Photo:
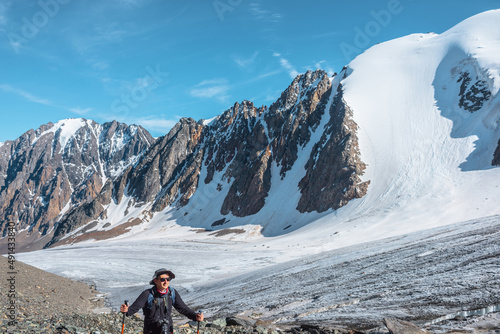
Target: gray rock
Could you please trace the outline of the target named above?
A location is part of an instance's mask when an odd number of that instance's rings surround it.
[[[226,319],[222,318],[218,318],[218,319],[213,320],[211,324],[213,327],[222,328],[226,327],[227,325]]]
[[[296,209],[301,212],[323,212],[330,209],[337,209],[347,204],[350,200],[363,197],[367,192],[369,182],[362,182],[360,177],[364,172],[366,165],[360,160],[357,136],[357,124],[352,120],[353,112],[343,99],[342,86],[339,85],[336,97],[330,108],[330,119],[320,140],[314,147],[310,158],[306,164],[306,175],[300,180],[299,185],[302,195]]]
[[[253,327],[255,324],[256,320],[248,317],[240,316],[232,316],[226,318],[226,322],[227,326],[239,326],[247,328]]]
[[[387,328],[391,334],[428,334],[430,333],[426,331],[421,329],[414,324],[410,322],[393,318],[384,318],[383,321],[384,324]]]

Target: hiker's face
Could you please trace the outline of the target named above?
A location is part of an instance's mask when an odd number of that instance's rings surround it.
[[[169,285],[169,280],[166,280],[170,277],[169,276],[168,274],[162,274],[154,280],[158,290],[162,290],[166,289]]]

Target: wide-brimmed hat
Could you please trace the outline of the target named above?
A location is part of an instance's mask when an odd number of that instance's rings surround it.
[[[167,269],[163,268],[156,270],[151,281],[148,283],[151,285],[155,285],[154,280],[155,279],[159,276],[163,275],[164,274],[168,274],[171,279],[173,279],[175,278],[175,274],[171,271]]]

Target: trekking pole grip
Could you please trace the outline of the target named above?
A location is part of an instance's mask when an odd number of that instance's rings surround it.
[[[121,334],[125,333],[124,332],[124,330],[125,322],[126,312],[122,312],[123,316],[122,321],[122,329]],[[128,305],[128,300],[126,300],[125,299],[124,303],[127,307]]]
[[[199,334],[199,331],[200,321],[197,321],[197,334]],[[201,314],[202,312],[202,310],[198,310],[198,312],[196,313]]]

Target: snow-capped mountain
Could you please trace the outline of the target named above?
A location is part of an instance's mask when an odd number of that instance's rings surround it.
[[[183,119],[166,135],[153,142],[143,129],[134,133],[141,140],[131,155],[112,155],[112,148],[101,147],[94,163],[86,163],[85,144],[73,139],[78,132],[69,125],[63,128],[46,126],[2,146],[2,204],[4,212],[11,215],[20,230],[30,226],[43,226],[42,234],[49,232],[53,222],[58,222],[50,245],[105,239],[133,233],[156,236],[168,226],[181,225],[251,235],[278,236],[311,225],[348,223],[372,232],[370,237],[383,237],[385,232],[377,232],[374,226],[391,226],[393,233],[452,223],[500,213],[497,203],[500,169],[496,167],[500,159],[500,97],[499,22],[500,12],[495,10],[470,18],[442,34],[414,34],[371,47],[331,79],[321,70],[300,74],[271,106],[256,107],[249,101],[238,103],[211,121]],[[31,195],[31,188],[16,187],[26,200],[13,202],[8,188],[16,185],[12,166],[37,163],[26,154],[19,161],[19,145],[38,147],[40,152],[66,156],[67,162],[58,182],[71,185],[51,215],[29,218],[33,201],[44,208],[57,187],[45,188],[42,195]],[[64,207],[70,197],[79,202],[70,210]],[[38,170],[33,167],[26,175],[26,181]],[[111,137],[105,141],[118,146],[118,139]]]
[[[251,102],[238,103],[211,122],[183,119],[166,135],[153,143],[149,135],[138,138],[146,140],[132,142],[123,139],[122,149],[131,153],[125,145],[137,147],[129,157],[111,153],[119,140],[113,135],[93,129],[98,124],[87,125],[84,134],[80,134],[84,120],[66,120],[51,128],[41,127],[28,142],[41,152],[46,151],[61,155],[70,187],[53,216],[27,219],[27,205],[20,208],[5,208],[8,213],[16,212],[17,230],[30,226],[30,230],[39,230],[47,246],[90,239],[105,239],[125,233],[132,226],[152,222],[159,216],[171,213],[175,216],[169,220],[182,224],[211,229],[221,229],[230,226],[250,224],[256,219],[261,221],[258,228],[268,235],[277,235],[312,221],[308,216],[301,224],[293,224],[294,219],[309,212],[321,213],[344,206],[352,199],[363,197],[369,183],[360,181],[365,165],[359,160],[356,137],[356,125],[352,120],[352,112],[342,99],[342,89],[338,79],[329,78],[324,71],[320,70],[299,75],[276,102],[269,107],[256,108]],[[38,149],[43,142],[49,142],[53,136],[55,141],[51,148]],[[272,217],[285,207],[291,212],[289,216]],[[93,133],[97,133],[102,141],[88,143]],[[96,154],[88,156],[87,152],[90,145]],[[64,207],[72,197],[71,206]],[[276,207],[276,201],[282,202],[281,207]],[[9,158],[4,165],[11,165]]]
[[[99,197],[113,199],[98,212],[82,209],[92,223],[71,228],[73,219],[66,218],[67,230],[55,243],[82,243],[17,255],[20,259],[61,275],[97,283],[115,308],[144,289],[154,269],[166,266],[176,271],[175,287],[182,287],[185,302],[203,307],[211,317],[237,313],[284,324],[305,323],[343,325],[366,328],[378,327],[385,316],[425,322],[499,310],[500,285],[498,240],[500,225],[500,129],[500,9],[469,18],[442,34],[414,34],[371,47],[331,79],[319,71],[299,75],[273,106],[257,108],[245,100],[211,121],[181,120],[167,136],[158,139],[139,160],[113,179]],[[74,261],[83,256],[87,261]]]
[[[8,222],[14,222],[18,232],[17,241],[18,251],[29,244],[35,249],[49,242],[54,232],[54,227],[58,225],[66,214],[73,211],[78,207],[96,199],[108,181],[121,174],[124,169],[134,164],[154,140],[148,132],[139,126],[127,126],[114,121],[100,125],[93,121],[82,119],[66,119],[53,124],[49,123],[36,130],[30,130],[14,141],[6,141],[0,148],[0,215],[2,222],[2,234],[6,235]]]

